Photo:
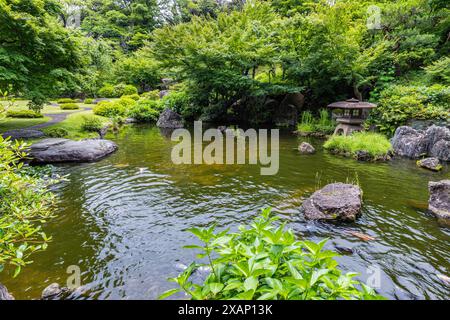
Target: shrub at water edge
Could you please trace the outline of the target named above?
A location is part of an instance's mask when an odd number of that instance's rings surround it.
[[[328,250],[323,250],[326,240],[316,243],[309,241],[298,241],[291,230],[285,230],[285,223],[278,226],[274,223],[278,218],[271,216],[271,208],[263,209],[261,216],[255,219],[251,224],[239,227],[239,232],[231,233],[227,230],[220,232],[214,233],[215,226],[208,228],[193,228],[189,229],[204,245],[191,245],[185,247],[201,250],[199,257],[207,259],[207,264],[192,263],[180,276],[168,280],[176,283],[179,287],[166,292],[159,298],[165,298],[178,292],[184,292],[195,300],[219,300],[223,299],[262,300],[355,299],[383,299],[369,287],[353,279],[358,274],[354,273],[343,274],[334,258],[339,255]],[[194,284],[191,279],[192,274],[201,266],[206,266],[210,268],[210,273],[203,284]]]
[[[61,104],[60,107],[61,110],[75,110],[79,109],[79,108],[78,104],[74,103],[63,103],[65,104]]]
[[[333,152],[341,154],[349,154],[355,156],[358,151],[365,151],[375,160],[384,158],[393,149],[388,139],[382,134],[370,132],[356,132],[349,136],[332,135],[324,144],[324,148]]]
[[[18,141],[13,142],[0,136],[0,199],[0,240],[0,272],[8,265],[15,268],[14,276],[17,276],[23,267],[33,262],[29,260],[31,253],[47,249],[47,243],[52,239],[42,231],[42,226],[53,217],[51,208],[54,203],[54,195],[48,191],[47,187],[57,181],[49,179],[45,180],[40,178],[39,169],[32,167],[25,168],[21,160],[26,157],[26,151],[27,145]]]
[[[25,110],[13,111],[11,110],[6,112],[6,117],[15,118],[43,118],[44,116],[40,113],[30,110]]]
[[[160,109],[160,105],[157,101],[149,100],[145,100],[139,102],[133,107],[128,111],[128,117],[132,118],[139,122],[155,122],[157,121],[161,111]]]

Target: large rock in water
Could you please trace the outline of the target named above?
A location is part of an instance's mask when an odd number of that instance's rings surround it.
[[[354,221],[359,214],[361,209],[361,197],[362,193],[360,188],[356,185],[340,183],[332,183],[334,184],[329,184],[320,190],[316,191],[311,197],[304,201],[301,207],[301,210],[307,219],[320,220],[335,220]]]
[[[161,128],[182,128],[183,126],[182,119],[180,115],[174,111],[170,109],[166,108],[161,114],[157,122],[157,126]]]
[[[315,149],[312,145],[306,142],[303,142],[299,145],[298,150],[303,154],[311,154],[315,153],[316,150]]]
[[[53,138],[49,139],[45,139],[30,146],[30,155],[32,158],[32,162],[37,163],[73,162],[89,162],[98,160],[116,151],[119,147],[113,142],[108,140],[98,139],[88,139],[77,141],[66,139]]]
[[[407,126],[402,126],[397,129],[394,136],[391,140],[394,151],[398,155],[416,159],[426,155],[437,158],[444,161],[450,161],[450,130],[445,127],[439,127],[434,125],[425,130],[416,130]]]
[[[420,160],[417,161],[417,165],[420,167],[430,170],[435,171],[439,171],[443,168],[442,167],[438,158],[430,157],[432,158],[427,158]]]
[[[440,180],[442,181],[434,182],[430,181],[428,185],[429,190],[430,194],[428,209],[438,217],[445,219],[450,219],[450,180]]]

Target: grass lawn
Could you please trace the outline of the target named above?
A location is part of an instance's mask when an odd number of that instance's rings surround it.
[[[44,123],[50,120],[50,118],[48,117],[44,117],[42,118],[34,118],[30,119],[26,118],[6,118],[2,120],[0,120],[0,132],[4,132],[15,129],[19,129],[28,127],[43,123]]]
[[[94,116],[100,118],[105,127],[110,121],[108,118],[97,116],[93,114],[92,110],[84,111],[80,112],[70,115],[63,121],[57,124],[50,126],[42,130],[45,132],[50,129],[57,128],[61,128],[67,130],[68,134],[65,138],[73,139],[77,140],[87,138],[97,138],[98,134],[94,132],[87,132],[82,130],[81,127],[85,116]]]
[[[77,110],[63,110],[58,106],[54,106],[48,105],[46,104],[41,112],[44,114],[51,114],[66,113],[75,111]],[[27,105],[29,101],[27,100],[19,100],[15,102],[15,106],[8,110],[15,111],[28,110],[28,106]],[[81,110],[86,107],[91,107],[95,106],[91,104],[77,103]],[[7,105],[7,101],[0,101],[0,104]],[[51,101],[55,103],[57,102],[55,101]]]

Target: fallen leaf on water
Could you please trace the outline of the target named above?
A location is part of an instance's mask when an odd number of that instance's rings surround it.
[[[353,231],[349,231],[349,234],[354,236],[364,241],[371,241],[376,240],[376,238],[362,233]]]

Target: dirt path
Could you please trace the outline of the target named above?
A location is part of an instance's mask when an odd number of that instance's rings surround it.
[[[24,128],[24,129],[37,130],[45,128],[61,122],[63,121],[70,115],[81,112],[86,111],[92,110],[92,107],[85,107],[81,110],[79,110],[72,112],[51,114],[44,114],[44,116],[52,118],[50,120],[44,123],[39,124],[32,126]]]

